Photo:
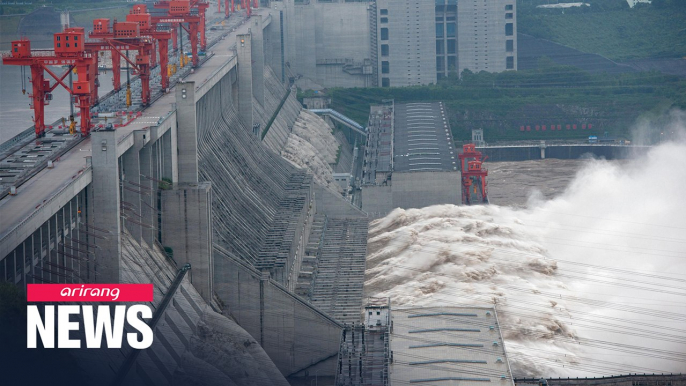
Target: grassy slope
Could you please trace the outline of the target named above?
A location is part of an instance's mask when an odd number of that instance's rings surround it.
[[[626,9],[606,10],[602,12],[567,13],[535,10],[523,8],[518,16],[518,27],[520,32],[551,40],[585,52],[599,54],[611,59],[619,61],[634,59],[665,57],[686,57],[686,10],[645,6],[634,9]]]
[[[72,13],[71,16],[78,26],[90,28],[93,19],[98,18],[105,18],[116,19],[121,21],[125,20],[126,16],[129,12],[130,4],[125,3],[121,3],[119,8],[115,8],[76,12]],[[8,16],[6,17],[0,17],[0,46],[4,49],[9,49],[9,44],[14,40],[19,38],[17,31],[20,21],[23,16]],[[112,3],[116,5],[120,3]],[[93,7],[92,3],[89,7]]]
[[[77,12],[72,13],[71,15],[74,20],[79,26],[83,26],[89,29],[92,25],[92,20],[96,18],[110,18],[111,20],[116,18],[119,21],[125,21],[126,16],[129,12],[129,6],[124,5],[124,6],[118,8],[98,10],[83,11]]]
[[[582,72],[577,74],[577,81],[555,87],[548,86],[562,76],[570,76],[573,72],[568,67],[559,66],[546,69],[496,75],[484,73],[472,75],[469,79],[447,81],[435,86],[399,88],[351,89],[332,89],[333,108],[362,123],[367,123],[370,105],[392,97],[398,103],[416,101],[442,101],[446,103],[453,134],[457,141],[469,139],[473,128],[484,128],[487,140],[517,140],[583,138],[591,134],[601,135],[608,131],[608,135],[631,139],[630,129],[639,117],[646,115],[655,116],[673,107],[686,108],[686,81],[678,78],[655,73],[629,74],[610,76],[601,75],[593,76]],[[535,131],[535,125],[556,125],[577,124],[579,128],[585,123],[594,125],[593,132],[579,130],[545,131]],[[519,127],[529,125],[533,128],[531,132],[520,132]]]
[[[0,36],[3,42],[7,40],[8,42],[12,40],[16,34],[19,23],[21,16],[9,16],[0,18]]]

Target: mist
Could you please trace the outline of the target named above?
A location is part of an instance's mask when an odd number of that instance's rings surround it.
[[[397,210],[370,224],[365,290],[367,296],[390,296],[394,308],[429,305],[494,305],[498,311],[508,356],[515,376],[592,376],[634,373],[682,372],[686,365],[686,205],[683,200],[686,189],[686,147],[683,113],[674,112],[666,126],[676,133],[674,141],[661,143],[639,158],[622,162],[589,159],[585,162],[564,192],[550,201],[532,191],[526,208],[518,209],[496,205],[470,206],[439,205],[421,209]],[[644,123],[635,130],[651,129]]]

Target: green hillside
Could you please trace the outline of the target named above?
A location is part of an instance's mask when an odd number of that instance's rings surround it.
[[[422,87],[333,89],[328,92],[333,100],[333,108],[362,123],[367,123],[370,104],[380,103],[384,99],[393,99],[397,102],[428,101],[445,101],[454,137],[459,141],[469,139],[473,128],[484,128],[487,141],[506,140],[558,139],[582,138],[595,134],[631,139],[631,128],[639,117],[658,116],[673,108],[686,108],[686,80],[676,77],[653,72],[612,75],[592,75],[572,67],[554,65],[544,60],[541,69],[493,74],[484,72],[477,74],[465,72],[461,81],[454,76],[436,85]],[[536,126],[562,125],[562,130],[550,131],[534,130]],[[522,126],[530,126],[531,131],[519,131]],[[594,128],[590,131],[580,129],[589,124]]]
[[[599,54],[613,60],[620,61],[635,59],[686,57],[686,0],[655,0],[652,5],[639,4],[631,10],[625,0],[585,0],[591,6],[564,10],[535,8],[536,5],[551,3],[547,0],[518,0],[518,32],[546,39],[589,53]]]

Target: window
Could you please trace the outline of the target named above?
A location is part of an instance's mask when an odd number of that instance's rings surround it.
[[[448,71],[455,71],[457,70],[456,61],[456,57],[454,56],[450,56],[447,58],[448,64]]]
[[[506,51],[509,52],[513,52],[513,40],[507,40],[506,43]]]
[[[389,45],[387,44],[382,44],[381,47],[381,55],[384,56],[389,56]]]
[[[514,57],[510,56],[506,58],[506,69],[514,69]]]
[[[505,10],[513,10],[513,5],[509,4],[511,5],[506,5],[505,8]]]
[[[505,18],[508,19],[513,19],[513,13],[506,13],[506,14]]]
[[[61,48],[61,43],[57,43],[57,48]],[[16,49],[15,50],[16,52]]]
[[[439,55],[443,55],[444,53],[444,40],[436,40],[436,54]]]
[[[387,17],[384,17],[380,18],[380,23],[385,24],[389,23],[388,22],[388,18]]]
[[[78,43],[74,43],[74,47],[77,48],[78,48]]]
[[[389,74],[390,70],[389,61],[382,61],[382,74]]]
[[[436,60],[436,69],[438,72],[442,72],[445,70],[444,65],[444,57],[437,57]]]
[[[388,28],[381,28],[381,40],[384,41],[388,40],[389,38]]]
[[[506,23],[505,28],[506,37],[507,36],[513,36],[513,23]]]
[[[68,43],[67,42],[65,47],[68,48],[70,47],[70,44]]]
[[[442,38],[444,35],[444,24],[442,23],[436,23],[436,37],[438,38]]]
[[[446,33],[447,37],[455,37],[456,31],[456,24],[454,23],[447,23],[446,26]]]
[[[388,15],[388,9],[380,9],[380,15]]]
[[[455,54],[456,52],[456,40],[447,40],[447,53],[450,54]]]
[[[75,41],[78,40],[78,36],[74,36],[74,39]]]
[[[68,41],[69,40],[69,36],[65,36],[65,40]]]
[[[61,36],[57,35],[56,38],[57,41],[60,41],[61,40]]]
[[[457,6],[455,5],[448,5],[447,8],[447,12],[451,12],[453,13],[457,12]]]
[[[390,80],[391,79],[383,77],[385,78],[382,78],[382,87],[390,87]]]

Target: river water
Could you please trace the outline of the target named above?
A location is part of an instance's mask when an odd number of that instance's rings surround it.
[[[686,259],[686,207],[682,204],[686,181],[686,142],[662,144],[638,159],[619,162],[599,160],[554,160],[488,163],[490,206],[441,205],[421,209],[397,210],[370,224],[365,291],[366,296],[390,297],[394,307],[485,305],[496,306],[512,370],[517,376],[596,376],[614,374],[680,372],[686,360],[685,297]]]

